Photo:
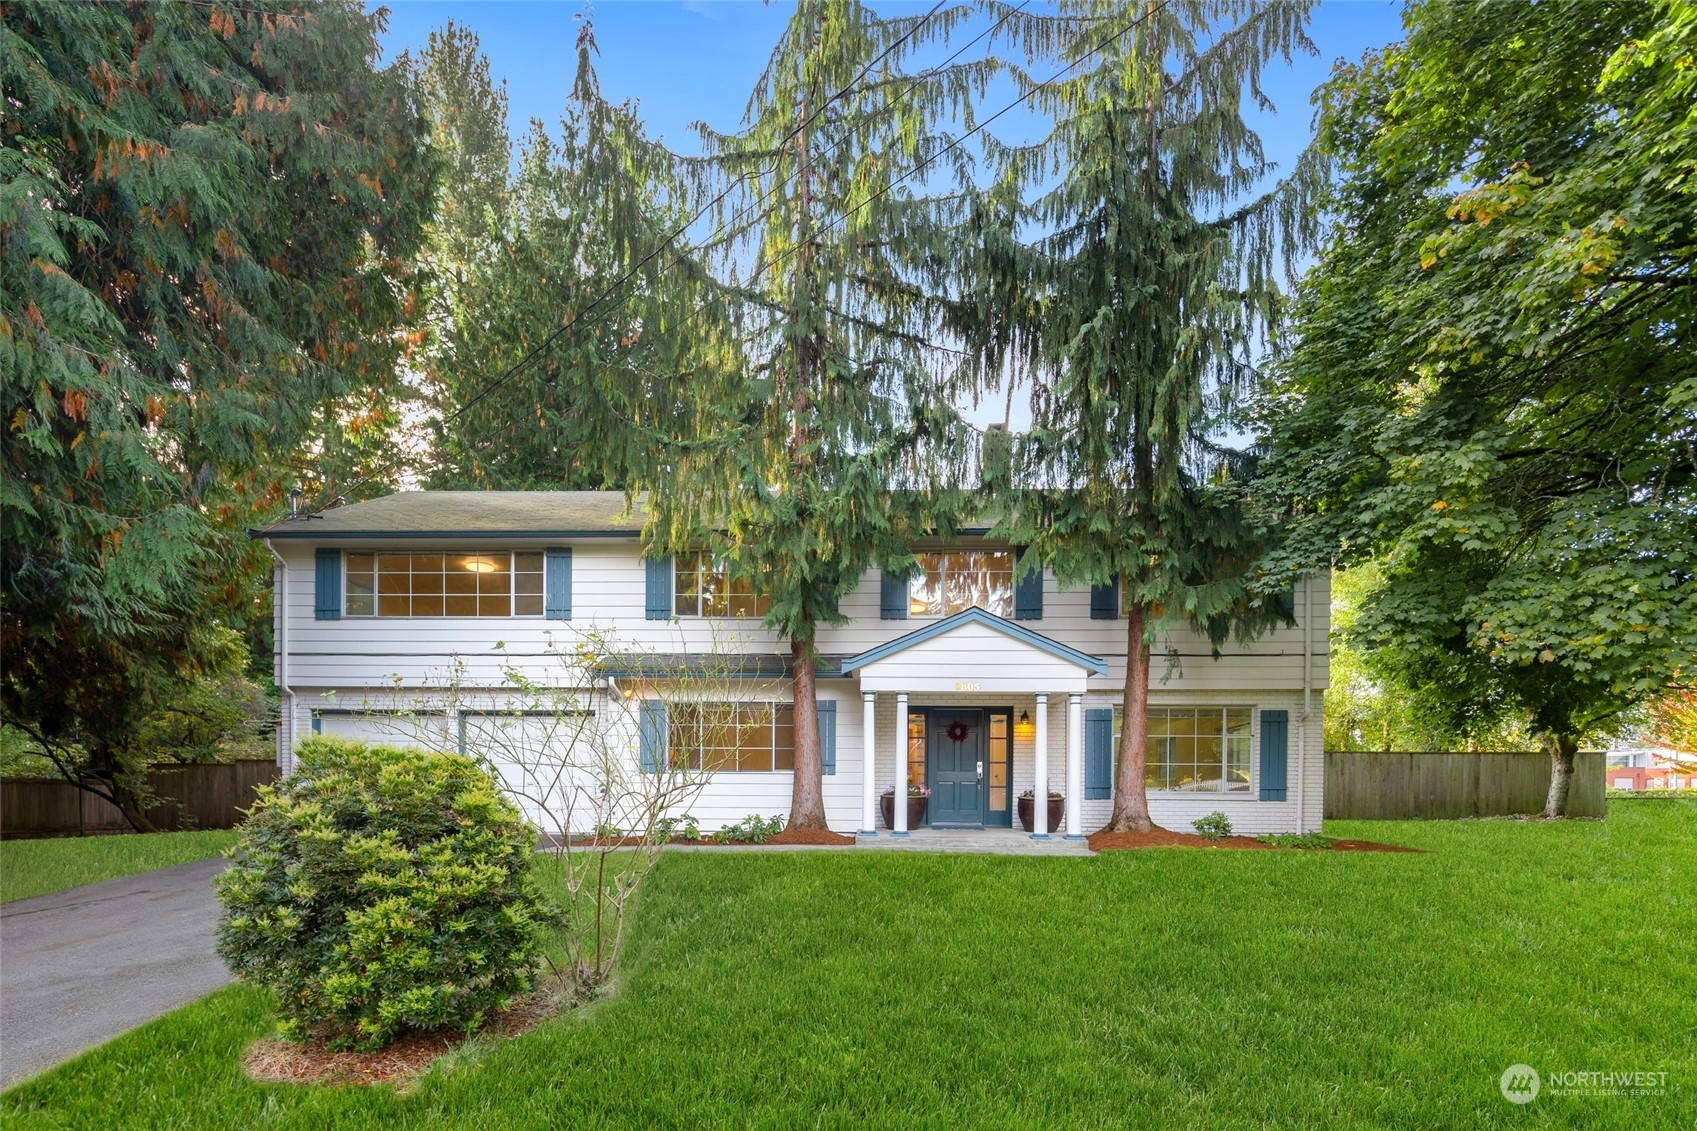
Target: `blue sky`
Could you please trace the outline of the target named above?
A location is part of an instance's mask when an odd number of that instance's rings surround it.
[[[689,123],[700,118],[719,129],[733,129],[739,124],[748,94],[789,12],[788,6],[741,0],[686,0],[682,3],[629,0],[595,5],[592,14],[600,50],[598,68],[605,92],[614,99],[637,98],[653,135],[663,136],[676,150],[695,151]],[[512,131],[518,135],[532,116],[552,125],[558,120],[571,75],[578,13],[586,9],[578,3],[448,0],[405,0],[390,4],[389,30],[382,40],[389,54],[422,49],[429,32],[451,19],[477,32],[494,76],[508,82]],[[1286,166],[1308,141],[1311,116],[1309,96],[1337,58],[1357,59],[1364,50],[1400,39],[1400,4],[1389,0],[1325,0],[1314,15],[1311,32],[1320,54],[1268,73],[1266,86],[1280,113],[1259,123],[1271,157]],[[929,2],[875,4],[885,13],[924,11]],[[1009,114],[1010,129],[1035,128],[1030,119]]]
[[[615,100],[637,99],[650,132],[681,152],[697,152],[691,122],[701,120],[722,131],[739,127],[749,92],[792,8],[743,0],[630,0],[596,4],[591,12],[600,53],[597,66],[604,94]],[[509,129],[517,138],[533,117],[556,129],[571,78],[581,3],[544,0],[401,0],[390,4],[389,28],[382,41],[388,56],[422,49],[430,32],[453,20],[477,32],[496,82],[506,79],[510,103]],[[1312,117],[1311,92],[1328,77],[1335,59],[1357,60],[1364,51],[1401,39],[1401,3],[1396,0],[1322,0],[1309,28],[1319,54],[1268,68],[1262,83],[1279,112],[1253,118],[1270,158],[1285,169],[1309,142]],[[992,127],[1006,141],[1031,140],[1041,124],[1016,110]],[[982,407],[967,412],[980,425],[1003,415],[1002,398],[993,394]],[[936,1],[876,3],[874,7],[883,14],[924,11]],[[988,95],[985,112],[997,110],[1013,97],[1005,84]],[[1013,425],[1020,428],[1026,413],[1015,404]]]

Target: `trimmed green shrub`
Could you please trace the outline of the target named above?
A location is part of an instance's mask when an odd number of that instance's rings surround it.
[[[1202,837],[1209,839],[1216,839],[1228,837],[1232,834],[1232,825],[1227,815],[1219,811],[1214,811],[1192,822],[1193,826]]]
[[[473,760],[459,756],[314,738],[300,747],[297,773],[261,792],[216,889],[224,911],[218,930],[218,950],[239,978],[276,991],[286,1036],[324,1038],[334,1048],[378,1049],[408,1030],[474,1029],[530,988],[539,958],[537,928],[552,916],[530,875],[537,835]]]

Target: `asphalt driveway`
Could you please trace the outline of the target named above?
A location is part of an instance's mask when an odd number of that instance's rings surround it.
[[[218,913],[211,880],[228,862],[214,858],[0,905],[0,1089],[9,1086],[227,984],[231,976],[214,951],[214,929]]]

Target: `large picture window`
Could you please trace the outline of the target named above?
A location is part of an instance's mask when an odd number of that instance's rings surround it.
[[[469,553],[440,551],[411,553],[347,553],[346,558],[346,588],[345,611],[347,616],[412,617],[495,617],[543,615],[544,555],[540,552],[487,552]]]
[[[711,555],[703,553],[678,554],[674,563],[675,593],[675,612],[680,616],[764,617],[769,609],[769,598],[755,592],[751,578],[745,577],[732,577],[725,563],[714,561]]]
[[[669,757],[674,768],[724,772],[760,772],[794,770],[794,718],[792,705],[781,703],[698,703],[673,705],[668,712]]]
[[[1251,707],[1150,707],[1146,753],[1146,788],[1153,790],[1226,793],[1249,792],[1251,784]],[[1114,708],[1114,760],[1118,761],[1123,713],[1120,708]]]
[[[955,551],[918,554],[920,573],[909,583],[910,616],[950,616],[976,606],[1005,619],[1013,615],[1014,557],[1012,550],[996,551]]]

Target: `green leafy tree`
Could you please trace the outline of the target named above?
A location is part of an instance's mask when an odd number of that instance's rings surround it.
[[[1690,346],[1697,301],[1692,265],[1697,254],[1697,128],[1689,114],[1697,88],[1697,10],[1690,4],[1489,5],[1429,2],[1408,9],[1407,40],[1339,71],[1324,92],[1321,141],[1339,160],[1338,224],[1300,298],[1296,344],[1271,407],[1275,452],[1266,489],[1290,500],[1299,519],[1286,549],[1291,564],[1375,554],[1383,581],[1363,603],[1355,631],[1441,712],[1451,734],[1514,721],[1535,732],[1554,764],[1546,815],[1564,815],[1577,745],[1615,730],[1631,709],[1660,693],[1697,649],[1697,358]]]
[[[1062,5],[1072,34],[1057,37],[1063,62],[1076,64],[1048,86],[1024,79],[1035,106],[1055,122],[1049,136],[1032,146],[1003,151],[1003,186],[986,197],[970,270],[979,298],[966,306],[964,325],[985,373],[1025,372],[1033,383],[1031,430],[1017,446],[1001,529],[1030,548],[1025,568],[1048,562],[1061,583],[1123,585],[1127,645],[1123,725],[1110,829],[1151,829],[1145,782],[1150,647],[1165,628],[1189,624],[1219,643],[1235,630],[1248,635],[1284,616],[1283,607],[1253,567],[1265,534],[1244,492],[1249,460],[1218,441],[1237,394],[1253,384],[1256,352],[1279,309],[1278,275],[1309,235],[1307,199],[1320,179],[1307,161],[1268,190],[1274,172],[1242,110],[1246,98],[1265,103],[1258,79],[1268,60],[1311,48],[1306,36],[1307,2],[1205,2],[1136,5],[1088,2]],[[1024,243],[1006,233],[1035,232]]]
[[[209,4],[10,4],[0,28],[0,400],[5,440],[0,506],[6,537],[0,555],[0,641],[7,659],[0,680],[0,715],[76,767],[71,779],[116,803],[139,828],[146,825],[129,758],[143,722],[211,666],[224,620],[238,625],[253,615],[259,562],[240,532],[258,516],[276,511],[301,459],[327,457],[348,423],[392,388],[432,174],[418,117],[400,72],[375,66],[380,20],[353,3],[298,6],[259,0],[236,8]]]
[[[702,250],[718,257],[736,318],[736,345],[745,362],[701,444],[677,453],[652,483],[653,543],[661,550],[705,545],[753,581],[770,602],[767,622],[790,640],[796,752],[789,828],[825,828],[816,702],[817,628],[842,621],[835,603],[875,563],[899,570],[913,565],[913,539],[948,529],[968,504],[968,464],[977,448],[951,403],[948,357],[932,346],[939,317],[937,268],[955,237],[926,180],[959,183],[967,168],[964,151],[938,132],[940,120],[964,107],[994,68],[990,63],[947,65],[909,74],[903,64],[926,45],[942,41],[972,13],[961,7],[884,20],[854,0],[801,0],[755,85],[741,132],[730,135],[699,126],[704,152],[693,171],[717,205],[708,214],[717,228]]]
[[[1328,683],[1324,696],[1324,733],[1326,750],[1430,751],[1456,749],[1522,751],[1534,744],[1520,719],[1511,716],[1491,718],[1490,725],[1458,732],[1449,726],[1448,685],[1409,683],[1414,672],[1398,647],[1380,648],[1373,639],[1357,639],[1360,609],[1382,583],[1382,573],[1375,562],[1366,561],[1332,574],[1330,613],[1332,625],[1328,663]]]

